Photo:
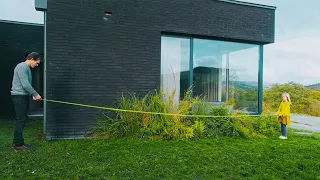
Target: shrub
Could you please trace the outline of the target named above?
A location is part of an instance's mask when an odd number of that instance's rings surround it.
[[[316,90],[312,90],[314,91],[311,91],[310,96],[311,98],[316,100],[320,101],[320,91]]]
[[[291,113],[311,115],[314,116],[320,116],[320,107],[319,109],[320,101],[320,91],[315,90],[311,90],[307,88],[302,85],[291,82],[281,85],[277,85],[279,84],[274,85],[271,89],[267,90],[264,91],[264,105],[263,103],[264,112],[273,112],[277,111],[281,101],[281,94],[285,92],[287,92],[290,94],[292,102],[291,109]]]
[[[207,126],[205,134],[206,134],[206,136],[210,138],[226,136],[229,137],[238,137],[238,133],[235,131],[235,127],[234,126],[230,120],[230,115],[228,109],[221,107],[213,107],[211,110],[210,115],[217,116],[219,117],[209,118],[207,118],[206,121],[206,126]],[[225,116],[226,117],[221,117],[221,116]]]
[[[146,138],[154,140],[171,139],[189,139],[195,137],[202,137],[204,129],[204,123],[200,120],[193,121],[194,119],[183,116],[178,116],[188,114],[193,111],[196,115],[205,112],[205,104],[200,102],[199,97],[191,98],[190,91],[187,91],[182,99],[177,106],[174,103],[173,99],[175,95],[175,91],[168,95],[162,91],[148,94],[141,99],[134,95],[130,95],[126,97],[122,95],[118,103],[120,109],[124,109],[138,111],[153,112],[177,114],[172,116],[166,115],[136,113],[117,111],[115,117],[106,117],[104,121],[99,121],[98,125],[93,134],[100,137],[103,136],[107,138]]]
[[[312,99],[310,98],[307,105],[306,104],[305,108],[303,112],[305,112],[302,114],[307,114],[313,116],[318,116],[319,118],[320,114],[320,101],[318,100]]]
[[[101,138],[129,138],[134,139],[141,138],[155,140],[159,140],[182,139],[182,140],[193,139],[223,137],[240,137],[245,138],[268,137],[278,133],[279,129],[276,120],[270,116],[253,117],[247,116],[243,116],[244,114],[237,112],[230,114],[229,110],[223,107],[212,107],[202,98],[196,97],[192,98],[188,90],[178,104],[174,104],[174,100],[175,92],[169,95],[161,91],[159,92],[155,91],[146,95],[142,98],[130,94],[126,96],[122,95],[119,99],[118,105],[120,109],[149,112],[169,113],[174,115],[166,115],[146,113],[132,112],[116,111],[114,116],[105,116],[99,120],[93,132],[93,136]],[[214,117],[187,117],[183,115],[209,115]]]
[[[204,136],[205,126],[205,122],[202,120],[196,120],[194,124],[193,123],[192,128],[194,132],[194,138],[203,138]]]
[[[256,137],[260,138],[264,138],[274,136],[278,134],[280,129],[279,128],[279,124],[278,124],[276,116],[268,115],[269,114],[264,114],[260,116],[238,116],[242,114],[234,114],[232,118],[232,120],[240,136],[244,138],[256,138]]]

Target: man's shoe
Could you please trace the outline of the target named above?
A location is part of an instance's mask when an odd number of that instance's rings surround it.
[[[18,146],[13,146],[14,150],[20,151],[21,150],[27,150],[34,151],[35,150],[34,147],[33,147],[30,145],[24,145],[26,144]]]
[[[13,146],[14,150],[20,151],[25,150],[29,150],[29,148],[27,146],[23,145],[19,146],[15,146],[14,147]]]

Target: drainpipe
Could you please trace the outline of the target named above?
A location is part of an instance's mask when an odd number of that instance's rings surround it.
[[[46,46],[47,44],[47,22],[46,24],[47,16],[47,11],[44,11],[44,73],[43,71],[44,79],[44,99],[47,99],[47,88],[46,90],[47,85],[46,84],[47,80],[46,76],[47,70],[47,50]],[[43,132],[45,136],[46,134],[46,118],[47,102],[45,101],[43,101],[44,105],[43,114]]]
[[[44,73],[43,71],[44,77],[44,91],[43,98],[46,99],[47,97],[47,87],[46,83],[47,79],[46,80],[47,64],[47,27],[47,0],[35,0],[35,9],[38,11],[43,11],[44,15],[44,51],[43,49],[44,57]],[[45,136],[46,134],[46,119],[47,105],[46,101],[43,101],[44,110],[43,115],[43,132]]]

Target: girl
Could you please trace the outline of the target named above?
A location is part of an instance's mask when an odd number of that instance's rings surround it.
[[[290,108],[291,102],[290,97],[288,93],[284,93],[282,96],[282,100],[283,99],[280,105],[277,113],[278,115],[278,120],[281,125],[281,129],[282,135],[278,138],[283,139],[287,139],[287,128],[286,126],[291,124],[290,115]]]

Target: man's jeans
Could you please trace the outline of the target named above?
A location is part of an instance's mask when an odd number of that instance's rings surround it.
[[[287,132],[286,125],[281,123],[279,124],[281,124],[281,128],[282,136],[287,137]]]
[[[19,146],[24,145],[23,130],[27,121],[27,115],[29,107],[29,96],[19,95],[12,95],[12,99],[15,109],[16,118],[15,127],[14,133],[13,146]]]

